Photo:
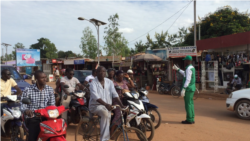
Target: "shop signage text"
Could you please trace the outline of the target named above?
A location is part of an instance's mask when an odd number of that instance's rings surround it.
[[[183,57],[188,55],[192,56],[196,56],[197,54],[197,47],[195,46],[189,46],[185,47],[169,47],[168,49],[168,53],[169,57]]]

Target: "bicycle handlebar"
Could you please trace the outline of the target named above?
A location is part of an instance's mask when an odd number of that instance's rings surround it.
[[[129,108],[128,107],[127,105],[125,108],[122,108],[118,105],[112,105],[112,110],[116,109],[118,107],[120,110],[125,111]]]

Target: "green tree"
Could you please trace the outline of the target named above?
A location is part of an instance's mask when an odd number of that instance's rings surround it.
[[[16,60],[16,50],[17,48],[22,49],[26,48],[25,47],[23,44],[18,42],[19,43],[16,43],[14,47],[13,46],[14,51],[12,51],[12,54],[13,60]]]
[[[97,41],[94,35],[93,36],[93,31],[88,27],[86,27],[83,31],[83,36],[81,38],[81,42],[80,46],[79,46],[82,51],[84,56],[89,58],[93,58],[93,59],[97,56],[98,52],[98,46]]]
[[[219,7],[214,13],[209,13],[201,20],[196,23],[197,27],[197,38],[199,32],[198,27],[199,23],[201,27],[201,39],[213,38],[221,36],[239,33],[243,32],[250,31],[250,13],[248,13],[248,11],[240,13],[238,9],[233,9],[229,6]],[[194,45],[194,40],[193,42],[194,36],[194,26],[188,28],[189,32],[185,38],[185,40],[182,44],[189,45]]]
[[[147,41],[146,46],[148,46],[151,50],[161,48],[165,48],[171,46],[171,44],[172,38],[169,37],[171,37],[166,30],[166,32],[164,32],[162,30],[161,34],[157,33],[155,33],[155,36],[154,36],[156,40],[157,41],[153,41],[153,40],[148,33],[147,37],[146,35]]]
[[[50,40],[47,40],[43,41],[43,42],[45,46],[46,56],[46,58],[53,59],[58,58],[57,49],[54,43],[53,44]]]
[[[65,52],[60,50],[60,51],[57,52],[58,56],[58,58],[65,58]]]
[[[44,42],[49,39],[46,38],[41,38],[36,40],[38,40],[38,43],[32,44],[30,47],[30,49],[40,49],[40,54],[41,52],[40,57],[42,58],[46,58],[46,52]]]
[[[123,36],[121,32],[117,32],[119,31],[119,26],[118,19],[119,21],[119,16],[116,12],[116,14],[110,16],[108,20],[109,22],[108,26],[106,27],[104,32],[106,35],[104,36],[105,44],[104,50],[106,51],[107,55],[112,55],[114,53],[115,55],[119,55],[126,56],[130,55],[130,51],[128,47],[128,43],[127,39]]]

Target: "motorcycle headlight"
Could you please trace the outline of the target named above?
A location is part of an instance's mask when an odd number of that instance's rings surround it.
[[[48,114],[50,118],[57,118],[59,115],[59,113],[57,109],[53,110],[48,110]]]
[[[231,92],[228,98],[232,98],[233,94]]]
[[[133,95],[135,99],[138,99],[139,98],[139,94],[136,92],[132,92],[131,94]]]
[[[47,134],[54,134],[54,133],[46,129],[44,129],[44,133]]]
[[[14,117],[18,119],[18,117],[19,119],[21,115],[21,111],[17,110],[13,110],[12,113]]]
[[[80,97],[84,97],[84,96],[86,92],[79,92],[74,94],[76,95],[74,96]]]

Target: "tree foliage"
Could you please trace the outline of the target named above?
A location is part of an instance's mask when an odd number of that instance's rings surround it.
[[[81,38],[81,42],[80,46],[79,46],[82,51],[84,56],[89,58],[93,58],[93,59],[97,56],[98,52],[98,44],[96,39],[94,35],[93,36],[93,31],[88,27],[86,27],[83,31],[83,36]]]
[[[40,49],[40,54],[41,52],[40,57],[42,58],[46,58],[46,52],[44,44],[44,41],[49,40],[45,38],[41,38],[36,40],[38,40],[38,43],[32,44],[30,47],[30,49]]]
[[[116,12],[116,14],[110,16],[108,20],[109,22],[108,26],[106,27],[104,32],[106,35],[104,36],[105,44],[104,50],[106,51],[107,55],[112,55],[114,53],[115,55],[119,55],[126,56],[130,55],[130,51],[128,47],[128,42],[124,36],[123,36],[121,32],[117,32],[119,31],[119,26],[118,19],[119,21],[119,16]]]
[[[248,11],[240,13],[238,9],[233,9],[229,6],[219,7],[214,13],[209,13],[201,20],[197,22],[197,38],[199,32],[198,27],[199,23],[201,27],[201,39],[213,38],[217,37],[222,36],[239,33],[243,32],[250,31],[250,13],[248,13]],[[190,33],[185,37],[185,42],[184,40],[183,44],[188,45],[193,45],[194,43],[193,38],[194,40],[194,26],[193,26],[189,28],[188,29]]]
[[[13,48],[14,51],[12,51],[12,59],[15,60],[16,60],[16,50],[17,48],[22,49],[26,48],[25,47],[23,44],[18,42],[18,44],[17,42]]]

